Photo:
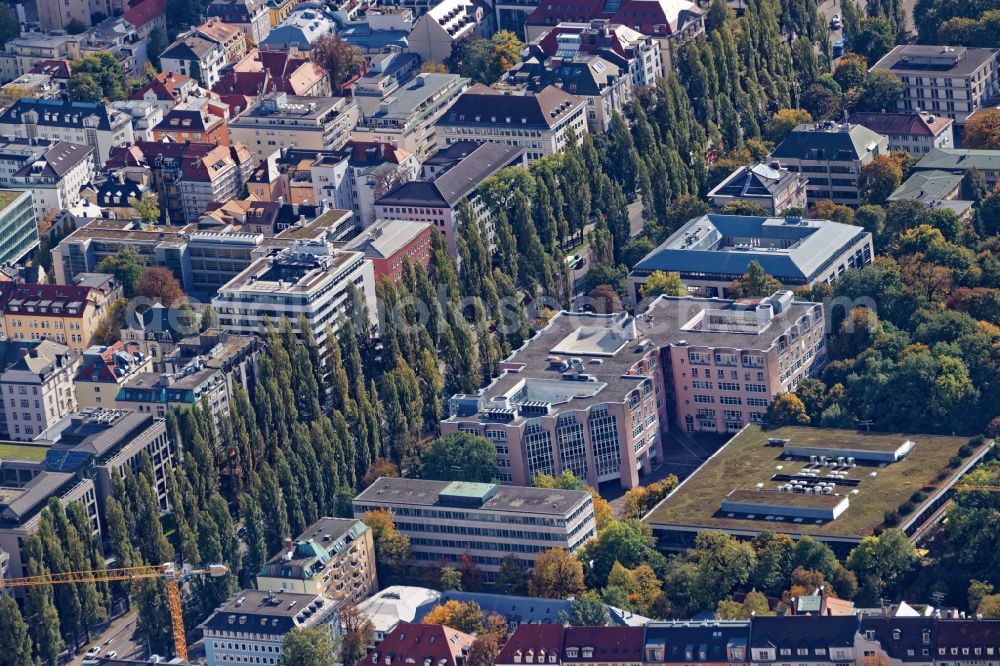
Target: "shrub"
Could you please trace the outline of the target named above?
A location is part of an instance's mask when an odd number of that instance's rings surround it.
[[[948,466],[951,468],[955,468],[959,467],[962,463],[962,458],[958,456],[954,456],[949,459]]]
[[[908,515],[913,512],[916,506],[914,502],[910,501],[906,501],[899,506],[898,513],[899,515],[904,516]]]
[[[922,491],[917,491],[912,494],[909,501],[915,504],[918,504],[922,502],[926,499],[926,494]]]
[[[894,511],[888,511],[884,513],[884,518],[883,522],[885,526],[890,527],[896,526],[899,522],[900,516],[898,512],[893,510]]]
[[[959,448],[958,452],[958,456],[964,459],[970,456],[973,452],[973,448],[968,445],[964,445]]]

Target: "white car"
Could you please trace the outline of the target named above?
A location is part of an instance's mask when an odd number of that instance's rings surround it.
[[[100,653],[100,647],[95,646],[88,649],[85,653],[85,657],[90,658],[97,657]]]
[[[116,658],[118,653],[114,650],[110,650],[105,654],[105,658],[111,660],[109,659],[114,659]]]

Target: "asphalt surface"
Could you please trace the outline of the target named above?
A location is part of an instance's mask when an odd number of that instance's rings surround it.
[[[140,656],[144,653],[142,645],[138,643],[133,643],[133,633],[136,627],[137,611],[131,611],[112,622],[108,629],[99,636],[94,637],[90,643],[84,647],[83,652],[94,645],[100,648],[100,656],[106,656],[109,651],[117,651],[116,659],[130,659],[133,655]],[[81,666],[86,657],[81,653],[68,662],[72,666]]]

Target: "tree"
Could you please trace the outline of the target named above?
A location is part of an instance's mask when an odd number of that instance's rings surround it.
[[[798,125],[810,122],[814,119],[807,111],[800,109],[784,108],[786,109],[779,109],[772,117],[766,128],[766,135],[768,139],[775,144],[780,144],[791,131]]]
[[[679,484],[676,475],[670,475],[662,480],[647,485],[633,488],[626,492],[621,513],[623,518],[639,519],[649,511],[672,491]]]
[[[477,635],[470,646],[464,662],[465,666],[494,666],[497,657],[500,651],[500,643],[496,634],[491,632]]]
[[[101,102],[105,100],[116,101],[125,99],[127,95],[125,87],[126,76],[122,65],[110,52],[101,52],[84,56],[72,63],[69,84],[70,97],[72,101]]]
[[[727,215],[734,215],[764,217],[771,215],[762,205],[756,202],[736,199],[725,204],[721,210],[721,213]]]
[[[366,614],[358,610],[356,606],[349,604],[340,609],[339,617],[341,629],[340,644],[340,663],[344,666],[359,666],[362,662],[367,653],[367,647],[374,643],[375,633],[375,628],[372,622]]]
[[[98,272],[111,273],[122,284],[125,297],[130,298],[135,296],[136,287],[146,267],[146,260],[131,248],[125,248],[114,255],[110,255],[102,260],[97,267]]]
[[[661,295],[674,296],[685,296],[689,293],[686,287],[682,282],[679,273],[675,272],[653,271],[647,278],[642,294],[644,298],[655,298]]]
[[[724,599],[719,602],[716,612],[720,619],[727,620],[748,620],[755,616],[763,616],[774,615],[769,606],[767,597],[761,593],[755,590],[747,593],[742,603]]]
[[[732,283],[729,288],[730,296],[736,298],[760,298],[771,295],[782,288],[781,282],[766,273],[758,261],[752,260],[748,265],[746,273],[738,280]]]
[[[709,206],[703,201],[696,197],[688,195],[683,195],[674,200],[670,205],[667,211],[666,219],[668,230],[672,232],[690,220],[710,212]]]
[[[447,591],[451,590],[458,591],[462,591],[462,574],[457,569],[450,567],[443,567],[440,572],[440,577],[439,581],[442,590]]]
[[[885,69],[878,68],[870,71],[866,76],[864,88],[864,94],[860,97],[858,106],[859,110],[879,112],[893,112],[896,108],[898,99],[906,87],[893,72]]]
[[[836,69],[834,72],[833,77],[845,92],[854,89],[863,89],[868,70],[867,62],[865,58],[855,53],[846,53],[838,60]]]
[[[160,207],[157,197],[154,193],[147,191],[142,194],[141,198],[131,197],[127,201],[141,222],[146,225],[154,225],[158,223],[160,219]]]
[[[120,339],[120,332],[124,325],[128,307],[128,299],[124,298],[120,298],[113,302],[98,325],[92,337],[92,344],[103,345],[108,345],[112,344]]]
[[[970,118],[965,127],[963,142],[965,148],[979,149],[1000,150],[1000,109],[992,108],[980,111]]]
[[[32,655],[32,642],[28,629],[28,624],[23,620],[19,607],[11,595],[0,596],[0,643],[4,648],[0,653],[0,666],[29,666],[36,663]]]
[[[976,608],[977,615],[981,615],[984,619],[995,619],[1000,618],[1000,594],[991,594],[982,599]]]
[[[333,637],[329,624],[313,627],[296,626],[286,633],[282,646],[283,662],[286,666],[331,666],[336,660]]]
[[[65,25],[66,32],[71,35],[78,35],[87,31],[89,26],[78,18],[73,18]]]
[[[504,594],[512,596],[523,596],[527,594],[528,590],[529,569],[526,563],[513,552],[504,557],[501,561],[496,583],[498,590]]]
[[[390,571],[396,568],[409,557],[410,540],[408,536],[397,531],[390,510],[373,510],[365,513],[362,519],[365,524],[372,530],[376,553],[376,557],[380,567],[384,567]]]
[[[788,425],[801,425],[809,422],[809,417],[801,400],[794,393],[778,393],[768,408],[765,418],[769,427],[778,427]]]
[[[870,581],[876,588],[875,592],[880,595],[888,589],[893,589],[900,579],[911,570],[917,559],[916,549],[900,529],[890,528],[878,536],[865,537],[850,553],[847,560],[847,566],[863,581]]]
[[[889,197],[900,185],[902,178],[902,170],[897,162],[888,156],[879,155],[863,167],[858,181],[858,185],[861,196],[865,203],[870,204],[884,205]]]
[[[466,633],[478,633],[484,630],[486,621],[486,616],[478,603],[474,601],[464,602],[453,600],[448,600],[431,608],[422,620],[422,624],[439,625],[445,625]]]
[[[481,437],[462,432],[455,432],[433,441],[423,454],[421,464],[421,478],[448,481],[492,482],[499,476],[495,449],[490,441]]]
[[[523,44],[513,32],[506,30],[500,30],[489,39],[478,39],[467,44],[461,54],[461,63],[459,67],[459,73],[464,76],[486,85],[490,85],[497,81],[502,75],[512,67],[520,62],[520,52]]]
[[[816,202],[811,206],[808,212],[810,217],[817,219],[827,219],[844,224],[855,224],[855,215],[853,210],[848,206],[841,204],[836,204],[830,200],[824,199]]]
[[[183,289],[171,271],[164,267],[155,266],[145,269],[135,289],[135,295],[158,301],[168,307],[175,307],[185,296]]]
[[[840,97],[828,87],[815,82],[803,91],[801,98],[802,107],[816,120],[828,120],[836,117],[840,111]]]
[[[575,626],[607,626],[610,622],[610,616],[607,606],[596,592],[588,591],[573,600],[570,618],[570,623]]]
[[[160,71],[160,56],[169,44],[167,39],[165,30],[161,27],[157,26],[150,31],[147,41],[147,54],[150,62],[156,71]]]
[[[891,50],[895,42],[895,33],[889,21],[883,18],[867,17],[860,21],[857,33],[849,35],[849,46],[851,50],[865,57],[868,62],[875,63]]]
[[[544,552],[536,559],[534,571],[528,585],[529,593],[533,596],[557,599],[563,599],[581,594],[585,589],[584,581],[583,566],[581,562],[564,549],[558,548],[553,548]]]
[[[421,73],[432,73],[447,74],[448,70],[447,66],[441,63],[425,62],[421,66]]]
[[[967,592],[968,606],[970,611],[977,612],[981,602],[988,596],[993,593],[994,585],[990,583],[974,579],[970,580]]]
[[[313,44],[310,54],[311,60],[328,72],[332,86],[338,88],[354,76],[362,72],[364,65],[364,57],[358,49],[335,35],[321,35]]]

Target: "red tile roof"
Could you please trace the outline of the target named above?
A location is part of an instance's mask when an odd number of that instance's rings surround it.
[[[644,627],[567,627],[565,633],[563,648],[563,664],[580,661],[590,663],[594,662],[609,663],[624,662],[635,663],[643,661]],[[568,657],[566,653],[572,653],[571,648],[578,648],[579,652],[577,657]],[[593,648],[593,654],[586,654],[586,648]]]
[[[70,61],[61,59],[51,59],[38,62],[30,71],[30,73],[45,74],[57,79],[69,79],[71,74],[71,65]]]
[[[141,100],[147,92],[151,90],[156,93],[157,99],[162,100],[173,101],[177,101],[177,89],[184,84],[192,80],[189,77],[173,72],[162,72],[141,88],[137,90],[131,95],[131,99],[136,100]]]
[[[456,666],[473,640],[472,636],[443,625],[429,625],[400,622],[369,654],[369,660],[382,666],[402,666],[406,664],[424,664],[429,659],[434,666]]]
[[[91,301],[91,288],[86,286],[30,284],[5,282],[0,284],[0,306],[6,311],[20,311],[19,307],[34,306],[33,316],[82,317],[87,304]],[[44,302],[44,311],[41,306]]]
[[[550,655],[556,655],[557,662],[562,651],[565,629],[562,624],[520,624],[510,637],[495,660],[497,664],[534,663],[541,663],[548,662]],[[528,654],[532,654],[532,660],[525,659]],[[539,662],[536,658],[544,655],[544,659]]]
[[[167,5],[167,0],[141,0],[143,1],[133,6],[122,14],[123,20],[136,27],[140,27],[166,13]]]
[[[885,135],[904,135],[934,137],[952,122],[949,118],[939,115],[913,112],[905,113],[856,112],[850,116],[848,122],[861,125],[875,132]]]
[[[119,340],[111,345],[104,347],[99,355],[85,356],[85,361],[78,370],[74,381],[93,382],[117,382],[123,377],[116,372],[115,352],[123,352],[135,358],[134,354],[138,353],[142,356],[137,343],[129,343]]]
[[[554,26],[561,22],[588,22],[593,19],[602,18],[631,27],[646,35],[670,35],[682,27],[689,19],[702,14],[700,8],[689,0],[623,0],[620,7],[614,9],[615,4],[606,0],[551,0],[550,2],[540,3],[528,17],[527,23],[534,26],[547,25]]]

